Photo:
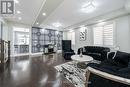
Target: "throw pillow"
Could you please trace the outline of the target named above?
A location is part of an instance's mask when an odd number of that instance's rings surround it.
[[[124,64],[126,66],[128,66],[130,59],[130,54],[125,52],[118,51],[117,50],[116,55],[114,58],[115,61],[119,63]]]

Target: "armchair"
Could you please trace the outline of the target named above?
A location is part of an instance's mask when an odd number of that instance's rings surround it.
[[[62,57],[63,55],[64,59],[69,60],[71,60],[71,56],[74,55],[75,55],[74,50],[71,49],[71,40],[62,40]]]

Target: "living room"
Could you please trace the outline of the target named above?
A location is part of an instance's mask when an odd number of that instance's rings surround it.
[[[0,45],[0,87],[38,87],[105,87],[124,87],[130,87],[130,24],[130,0],[73,0],[54,0],[56,1],[48,0],[39,0],[35,1],[27,0],[26,1],[22,0],[1,0],[0,27],[0,36],[1,40]]]

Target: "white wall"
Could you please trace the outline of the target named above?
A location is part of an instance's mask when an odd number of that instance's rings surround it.
[[[115,40],[114,38],[115,45],[113,46],[119,46],[121,51],[130,52],[130,15],[128,15],[126,16],[120,17],[112,19],[113,20],[105,21],[106,22],[110,22],[110,21],[115,23],[115,30],[114,34],[115,32],[114,36]],[[74,49],[76,53],[77,49],[84,46],[93,45],[93,30],[92,30],[94,25],[90,25],[92,26],[87,26],[88,30],[87,28],[87,36],[85,41],[80,41],[79,36],[80,29],[76,29],[74,30],[76,34],[75,33],[76,42],[75,47]]]
[[[121,51],[123,51],[130,52],[130,16],[124,16],[126,17],[122,17],[115,20],[116,22],[116,45],[119,46]]]
[[[67,31],[64,31],[63,34],[63,40],[66,40],[67,38]]]
[[[76,40],[75,45],[75,49],[77,52],[78,48],[85,46],[92,45],[92,40],[93,42],[92,37],[92,31],[91,27],[87,27],[86,32],[86,40],[84,41],[80,41],[80,35],[79,37],[80,33],[80,29],[76,29],[75,32],[75,37],[76,39],[75,42]]]
[[[1,21],[3,25],[2,34],[2,39],[8,41],[8,26],[7,21],[6,21],[2,18],[0,16],[0,23]]]

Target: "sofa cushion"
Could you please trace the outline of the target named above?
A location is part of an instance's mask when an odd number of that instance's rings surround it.
[[[115,55],[116,57],[116,52],[110,52],[108,55],[108,59],[114,59]]]
[[[101,54],[99,53],[91,53],[89,52],[86,54],[92,57],[96,60],[103,61],[102,57],[101,59]]]
[[[106,59],[108,60],[104,60],[101,64],[101,65],[114,66],[123,68],[126,67],[122,64],[118,62],[115,62],[115,61],[111,59]]]
[[[101,56],[101,54],[99,53],[92,53],[88,52],[88,55],[94,55]]]
[[[128,53],[117,51],[116,55],[114,59],[114,61],[115,61],[124,65],[127,67],[129,63],[130,59],[130,54]]]
[[[130,73],[130,68],[123,68],[115,66],[109,66],[109,63],[108,65],[104,65],[100,64],[89,63],[88,66],[101,71],[111,74],[118,76],[119,76],[130,79],[130,74],[129,71]]]
[[[84,47],[87,53],[88,52],[100,52],[106,48],[103,47],[91,46],[88,46]]]

